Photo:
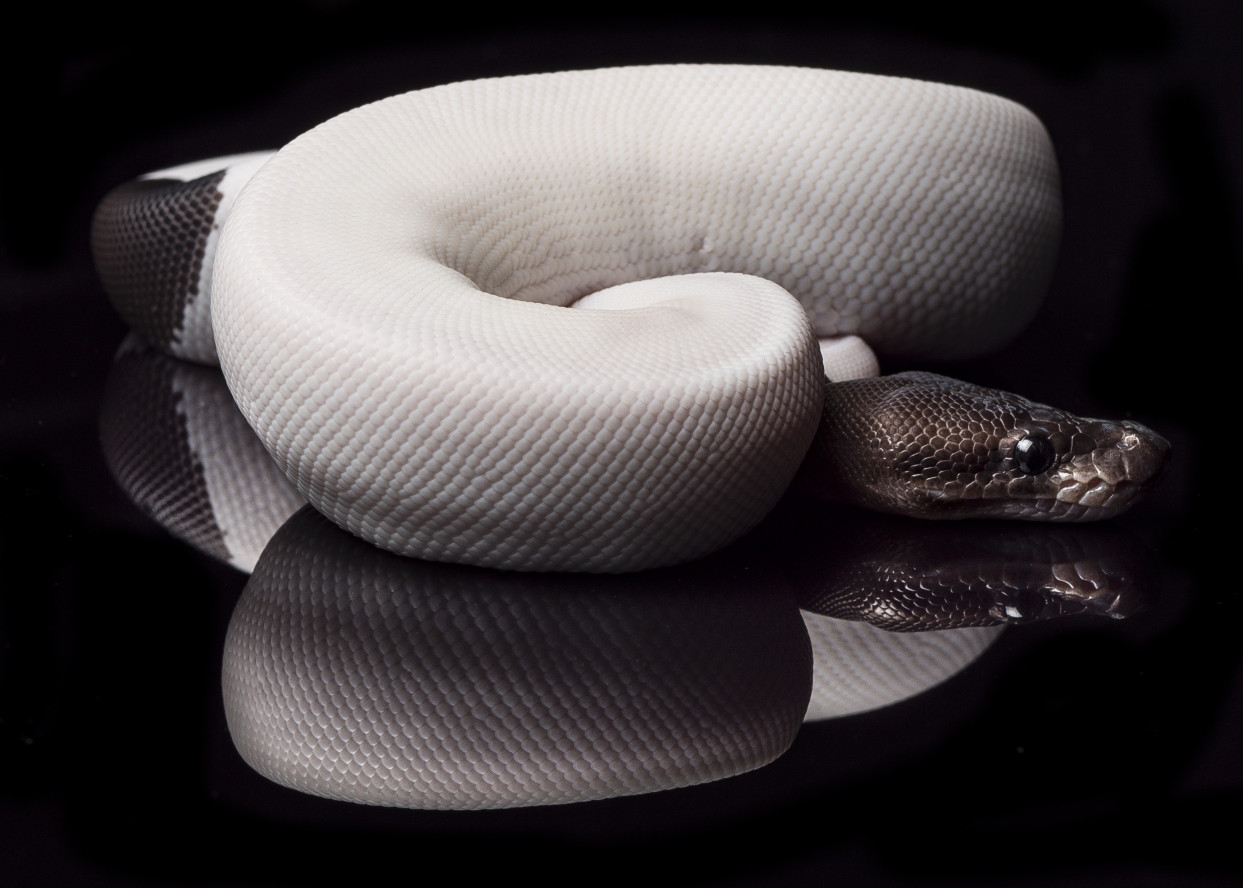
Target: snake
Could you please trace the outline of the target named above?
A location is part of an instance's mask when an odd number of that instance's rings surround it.
[[[376,101],[329,119],[279,149],[172,166],[118,186],[102,200],[92,220],[92,250],[103,287],[124,319],[156,346],[185,359],[219,364],[237,406],[285,475],[319,512],[354,535],[398,555],[511,570],[626,572],[685,562],[719,549],[753,529],[790,489],[920,517],[1091,520],[1119,514],[1150,491],[1168,463],[1169,442],[1136,421],[1088,419],[1012,395],[921,372],[878,377],[878,363],[961,360],[1000,349],[1034,317],[1053,271],[1062,222],[1056,153],[1039,118],[1014,101],[968,88],[872,74],[751,65],[659,65],[499,77],[434,86]]]

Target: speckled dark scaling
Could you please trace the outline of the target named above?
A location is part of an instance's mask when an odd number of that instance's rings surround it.
[[[142,510],[179,537],[207,553],[228,562],[230,555],[209,496],[202,463],[190,444],[181,394],[172,383],[177,372],[209,372],[204,368],[185,364],[150,350],[136,350],[120,354],[111,370],[100,413],[101,444],[108,466],[119,485]]]
[[[225,174],[223,170],[189,182],[170,179],[147,179],[131,181],[111,191],[100,204],[93,218],[91,234],[93,255],[105,289],[122,319],[163,351],[179,340],[188,305],[200,297],[200,280],[208,237],[216,224],[215,214],[223,195],[218,187]]]

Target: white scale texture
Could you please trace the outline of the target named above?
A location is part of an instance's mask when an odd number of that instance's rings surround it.
[[[229,563],[247,573],[251,572],[265,546],[279,527],[306,503],[280,472],[238,411],[218,373],[210,376],[201,372],[174,373],[170,385],[181,396],[177,408],[185,427],[190,456],[201,469],[213,520],[219,529],[228,554]]]
[[[935,631],[895,632],[868,624],[802,611],[813,650],[813,687],[805,721],[814,721],[841,717],[879,709],[920,694],[959,673],[978,658],[1002,633],[1004,626],[962,627]]]
[[[1060,223],[1056,164],[1045,131],[1030,112],[1005,99],[947,86],[849,73],[731,66],[667,66],[470,81],[402,95],[336,117],[284,147],[246,186],[225,226],[214,271],[213,320],[221,365],[242,411],[302,493],[334,522],[388,550],[424,558],[516,569],[625,571],[686,560],[720,547],[758,523],[787,486],[810,441],[821,406],[821,364],[815,336],[857,334],[884,354],[955,359],[993,349],[1030,320],[1051,272]],[[623,287],[592,308],[566,308],[588,293],[643,281],[630,302]]]
[[[305,508],[283,526],[263,553],[230,621],[223,657],[223,696],[230,733],[240,754],[258,772],[283,785],[320,796],[361,803],[431,809],[471,809],[574,802],[648,792],[722,779],[770,763],[787,749],[798,731],[811,689],[811,656],[803,625],[790,601],[779,594],[758,596],[749,572],[693,568],[613,577],[505,573],[403,559],[379,553]]]

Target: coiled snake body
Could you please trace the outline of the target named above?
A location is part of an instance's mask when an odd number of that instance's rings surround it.
[[[1045,130],[1030,112],[1005,99],[940,84],[817,70],[731,66],[657,66],[480,80],[403,94],[338,116],[294,140],[280,152],[164,171],[116,190],[97,211],[92,240],[104,285],[129,321],[176,355],[219,361],[242,412],[299,490],[332,521],[390,551],[433,559],[516,569],[624,571],[684,561],[718,548],[757,524],[790,484],[820,426],[816,457],[839,468],[808,467],[809,483],[890,510],[939,515],[1014,513],[1076,519],[1116,513],[1158,476],[1168,447],[1140,425],[1100,423],[933,377],[834,384],[827,402],[820,337],[833,379],[869,371],[840,363],[860,342],[900,359],[963,358],[996,348],[1030,320],[1049,278],[1061,224],[1056,165]],[[901,432],[876,421],[900,416]]]

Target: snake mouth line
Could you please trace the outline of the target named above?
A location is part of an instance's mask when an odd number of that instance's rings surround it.
[[[1110,518],[1124,512],[1141,499],[1143,494],[1153,487],[1157,480],[1109,482],[1103,479],[1095,479],[1091,482],[1068,482],[1043,495],[1020,496],[1004,494],[987,495],[978,492],[973,496],[955,495],[942,490],[925,490],[919,500],[919,509],[911,513],[915,517],[950,519],[1018,519],[1065,522],[1084,522]]]

